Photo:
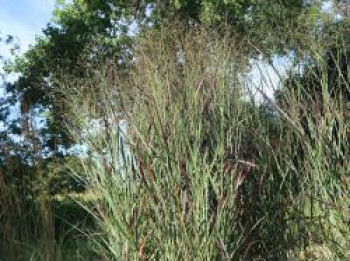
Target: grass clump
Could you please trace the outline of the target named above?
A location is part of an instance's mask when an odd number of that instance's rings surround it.
[[[209,33],[203,28],[198,28],[187,33],[171,28],[150,31],[139,37],[134,49],[135,59],[126,75],[114,74],[108,66],[88,71],[87,77],[66,82],[65,100],[69,108],[67,115],[68,128],[75,140],[89,148],[89,159],[82,157],[81,162],[92,190],[100,196],[94,207],[86,207],[98,222],[106,258],[113,260],[292,260],[316,259],[343,260],[349,256],[348,209],[348,150],[349,120],[342,100],[327,97],[328,81],[317,82],[323,101],[322,105],[310,96],[307,103],[304,94],[308,92],[302,78],[295,77],[274,101],[263,95],[265,103],[260,105],[246,93],[250,83],[245,76],[247,69],[246,42],[224,34]],[[329,74],[326,69],[317,76],[322,79]],[[267,79],[270,75],[261,75]]]

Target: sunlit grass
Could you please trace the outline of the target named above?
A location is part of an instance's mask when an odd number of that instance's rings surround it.
[[[142,35],[135,47],[135,63],[125,78],[115,77],[112,85],[103,69],[96,70],[85,80],[78,82],[77,87],[88,85],[96,91],[87,97],[78,91],[67,97],[70,108],[67,117],[73,117],[73,124],[69,129],[77,141],[88,145],[93,155],[99,155],[93,165],[82,160],[91,186],[102,198],[91,211],[103,232],[105,252],[111,259],[186,260],[252,260],[256,259],[279,260],[309,258],[339,260],[347,259],[349,246],[347,224],[349,163],[346,159],[348,142],[349,122],[340,100],[327,98],[328,82],[320,81],[322,103],[312,99],[305,99],[306,86],[296,78],[295,87],[285,91],[279,100],[267,100],[266,107],[256,105],[255,101],[242,96],[247,85],[242,76],[245,68],[244,43],[231,37],[207,33],[201,29],[184,35],[176,30],[167,28]],[[87,135],[75,130],[88,129],[89,121],[96,118],[106,119],[98,130]],[[121,119],[127,122],[127,138],[121,139],[117,124]],[[318,77],[327,77],[325,69]],[[322,115],[318,109],[323,106]]]
[[[75,178],[84,182],[86,189],[83,193],[65,192],[52,195],[45,190],[33,195],[31,189],[24,190],[6,183],[0,183],[0,218],[2,230],[0,248],[9,260],[85,260],[92,257],[101,260],[347,260],[349,256],[350,220],[349,203],[349,141],[350,113],[344,96],[330,96],[331,84],[325,60],[322,55],[322,43],[313,43],[305,52],[316,65],[302,77],[293,75],[288,80],[280,79],[284,88],[273,100],[262,93],[263,101],[258,102],[249,95],[251,90],[262,91],[262,86],[253,86],[246,76],[248,59],[246,51],[249,41],[198,27],[186,33],[172,26],[157,28],[137,37],[134,48],[134,60],[128,71],[121,74],[107,64],[87,69],[85,76],[78,79],[65,74],[58,80],[64,99],[60,105],[64,106],[67,129],[77,144],[82,144],[90,150],[79,157],[79,171],[71,164],[61,165]],[[349,77],[338,66],[335,80],[348,88]],[[316,81],[305,81],[311,75],[318,77]],[[262,74],[263,78],[268,82],[270,75]]]

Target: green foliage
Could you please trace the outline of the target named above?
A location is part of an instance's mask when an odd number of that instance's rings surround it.
[[[292,73],[285,83],[285,88],[293,89],[298,89],[298,86],[302,86],[303,90],[302,94],[306,104],[310,98],[311,99],[318,102],[323,103],[325,98],[321,96],[326,93],[329,99],[338,100],[343,99],[344,103],[350,100],[349,75],[350,43],[350,39],[347,32],[349,25],[348,21],[341,21],[326,29],[320,37],[320,43],[313,43],[310,48],[301,51],[303,56],[308,58],[304,63],[303,73],[298,72]],[[282,96],[283,89],[277,94]]]
[[[349,115],[346,103],[349,97],[349,57],[348,18],[337,22],[320,13],[322,1],[204,0],[145,0],[141,1],[107,0],[75,0],[68,4],[63,0],[58,0],[53,19],[35,45],[5,70],[21,73],[17,82],[6,85],[7,97],[0,100],[0,117],[7,127],[0,137],[0,254],[11,260],[87,260],[92,259],[165,260],[256,260],[318,259],[345,260],[349,255],[348,207],[349,203]],[[246,74],[249,60],[257,56],[268,60],[275,55],[288,54],[295,55],[289,78],[282,83],[284,88],[276,95],[276,103],[263,95],[265,103],[260,106],[248,94],[252,85]],[[82,156],[67,156],[65,150],[75,142],[89,147],[89,154]],[[45,115],[47,123],[43,130],[34,129],[35,111]],[[22,117],[13,121],[8,117],[11,107],[19,101]],[[302,63],[303,75],[295,75],[293,70]],[[15,142],[11,134],[22,134],[21,143]],[[136,36],[127,32],[133,27],[139,31]],[[263,75],[264,81],[269,82],[270,75]]]
[[[68,3],[58,0],[52,21],[44,30],[44,36],[37,39],[36,44],[13,64],[12,71],[20,73],[21,77],[14,85],[14,89],[21,97],[22,113],[27,113],[35,108],[42,107],[51,110],[51,117],[47,122],[47,128],[43,131],[50,137],[44,141],[51,150],[56,150],[61,146],[68,147],[72,144],[62,127],[64,120],[61,116],[61,103],[57,81],[57,77],[65,73],[79,77],[84,74],[85,66],[94,66],[106,60],[114,59],[114,65],[120,70],[125,70],[132,62],[132,43],[133,39],[128,32],[131,24],[142,31],[148,29],[150,24],[156,27],[171,20],[180,18],[183,22],[184,29],[194,27],[198,24],[204,24],[210,28],[215,28],[226,22],[233,32],[243,38],[250,38],[249,53],[254,55],[263,53],[268,56],[274,52],[286,52],[300,44],[296,37],[290,37],[296,34],[308,34],[314,23],[308,23],[304,18],[314,21],[317,16],[317,1],[306,4],[302,1],[287,1],[272,3],[260,0],[204,1],[171,0],[165,1],[154,0],[134,1],[111,0],[105,1],[92,1],[79,0]],[[30,118],[24,118],[20,121],[30,121]],[[24,122],[23,126],[31,125]]]
[[[39,166],[31,167],[17,159],[7,159],[6,163],[6,167],[2,166],[0,170],[0,260],[8,261],[25,260],[88,260],[98,256],[98,249],[95,242],[92,237],[86,237],[87,230],[95,228],[94,221],[87,211],[73,198],[66,197],[62,200],[49,196],[47,189],[47,184],[39,184],[43,181],[42,174],[46,169]],[[74,159],[68,160],[61,162],[60,169],[69,168],[73,171]],[[85,204],[92,200],[86,196]],[[55,177],[60,179],[64,178],[68,178],[68,173],[65,177]],[[51,167],[47,169],[52,169],[53,164],[49,164]],[[51,178],[51,182],[55,179]]]
[[[183,34],[182,30],[166,27],[146,33],[139,40],[135,53],[137,60],[127,76],[110,85],[104,78],[104,70],[95,70],[85,78],[73,81],[80,84],[75,89],[92,82],[96,84],[98,91],[87,98],[78,91],[70,92],[72,79],[64,83],[71,132],[77,141],[88,145],[97,156],[97,164],[89,165],[83,158],[81,163],[90,179],[93,190],[102,198],[93,207],[86,206],[104,233],[101,238],[106,254],[110,259],[189,260],[243,260],[266,259],[281,260],[294,259],[298,260],[319,259],[345,260],[348,256],[349,241],[347,204],[349,196],[348,183],[349,163],[346,159],[349,153],[348,148],[349,121],[339,100],[322,105],[326,112],[310,130],[310,136],[304,134],[303,122],[314,122],[316,102],[311,99],[306,108],[297,93],[289,92],[289,107],[284,107],[271,101],[265,106],[257,107],[254,101],[242,95],[249,82],[239,77],[244,70],[244,55],[238,47],[242,45],[238,39],[217,37],[215,32],[206,33],[203,28]],[[85,123],[102,116],[116,121],[97,132],[81,132],[77,126],[90,126]],[[114,111],[122,111],[128,122],[128,140],[120,140],[121,130],[114,131],[120,119],[114,115]],[[336,137],[329,135],[336,118],[339,122]],[[103,101],[101,108],[96,108],[97,101]],[[328,71],[322,71],[320,77],[326,77]],[[113,95],[116,91],[119,95],[117,100]]]
[[[87,186],[87,179],[83,169],[81,168],[79,162],[80,162],[79,157],[67,156],[62,158],[57,158],[45,163],[45,167],[43,167],[35,180],[33,180],[33,185],[37,191],[38,195],[63,195],[71,193],[81,193],[85,191]]]

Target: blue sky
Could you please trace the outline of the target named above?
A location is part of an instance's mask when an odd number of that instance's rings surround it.
[[[46,27],[47,23],[50,21],[55,4],[55,0],[0,0],[0,36],[12,35],[17,37],[21,48],[21,53],[25,52],[29,46],[34,44],[36,36],[42,35],[42,29]],[[9,55],[8,48],[4,45],[0,43],[0,55],[4,56],[8,59]],[[5,94],[2,86],[2,81],[0,78],[0,97]],[[16,77],[10,77],[6,80],[10,80]],[[3,126],[0,121],[0,131]],[[2,71],[0,63],[0,72]]]
[[[42,29],[45,28],[52,17],[52,13],[55,6],[55,0],[0,0],[0,36],[12,35],[17,38],[21,48],[21,53],[25,52],[29,46],[34,44],[36,36],[42,35]],[[9,58],[9,52],[8,47],[1,43],[0,44],[0,55]],[[1,78],[0,80],[0,97],[3,93],[1,86]],[[0,72],[2,71],[0,63]]]
[[[52,18],[52,14],[55,4],[55,0],[0,0],[0,30],[3,35],[11,34],[17,36],[20,40],[21,48],[22,52],[27,50],[29,44],[34,44],[36,35],[42,35],[42,30],[50,20]],[[0,47],[0,52],[3,51],[4,47]]]

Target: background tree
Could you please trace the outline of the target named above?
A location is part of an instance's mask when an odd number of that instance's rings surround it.
[[[272,55],[278,48],[282,52],[281,46],[288,46],[283,42],[278,43],[279,39],[289,39],[291,49],[297,42],[292,36],[294,32],[290,29],[305,27],[302,31],[306,31],[308,27],[304,23],[305,17],[319,8],[318,1],[289,0],[281,2],[256,0],[243,1],[239,0],[221,1],[155,0],[132,1],[112,0],[103,1],[91,0],[76,0],[69,4],[64,1],[58,1],[53,20],[44,30],[44,36],[37,40],[36,44],[21,57],[17,59],[11,71],[20,73],[20,78],[12,86],[12,91],[16,91],[21,98],[22,122],[22,132],[28,133],[31,120],[28,116],[34,108],[47,112],[47,120],[45,146],[56,152],[60,147],[68,148],[70,144],[69,139],[63,130],[60,109],[57,105],[59,87],[55,79],[59,74],[66,73],[77,75],[82,74],[88,64],[92,66],[106,59],[113,59],[115,68],[119,71],[129,66],[132,59],[132,27],[136,31],[145,30],[150,26],[156,26],[174,16],[179,18],[191,27],[198,23],[216,27],[224,23],[243,38],[250,39],[251,47],[250,52],[257,54],[267,53]]]

